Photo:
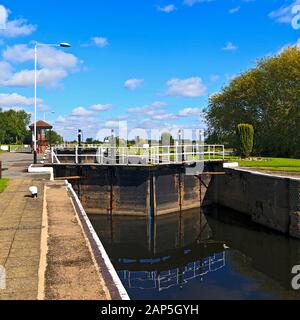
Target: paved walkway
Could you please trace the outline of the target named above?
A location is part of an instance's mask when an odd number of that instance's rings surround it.
[[[9,153],[3,152],[5,153],[0,153],[0,161],[2,161],[2,174],[3,178],[7,178],[24,177],[29,175],[28,172],[28,167],[33,161],[33,155],[29,153]]]
[[[10,181],[8,187],[4,193],[0,194],[0,265],[4,266],[6,270],[6,289],[0,291],[0,299],[9,300],[28,300],[36,299],[38,294],[38,275],[40,256],[40,245],[42,225],[43,195],[44,181],[31,178],[18,178]],[[34,199],[28,197],[28,188],[33,185],[39,187],[39,199]]]
[[[107,300],[111,299],[110,295],[86,238],[66,187],[63,182],[49,182],[41,177],[28,177],[10,179],[8,187],[0,196],[0,265],[6,269],[6,288],[1,290],[1,267],[0,271],[0,300],[33,300],[37,299],[58,300]],[[28,190],[33,184],[39,188],[39,196],[36,200],[30,197]],[[44,188],[46,192],[46,200],[44,203]]]
[[[31,175],[27,173],[28,166],[32,163],[32,154],[0,153],[0,159],[3,163],[3,177],[10,177],[8,188],[0,196],[0,300],[33,300],[37,299],[58,300],[111,300],[110,294],[83,230],[64,182],[47,182],[47,176],[37,175]],[[30,198],[29,187],[34,185],[38,187],[39,195],[37,199]],[[2,270],[2,266],[6,270],[6,288],[2,289]],[[44,200],[44,190],[46,195]]]
[[[88,244],[88,241],[84,234],[78,217],[73,206],[65,184],[62,182],[47,183],[46,192],[48,219],[48,246],[47,263],[45,287],[45,298],[48,300],[110,300],[110,295],[102,276]]]

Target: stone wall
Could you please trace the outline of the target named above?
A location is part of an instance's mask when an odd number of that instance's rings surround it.
[[[227,173],[221,176],[215,176],[212,180],[207,193],[207,197],[215,203],[235,210],[251,216],[252,221],[256,222],[279,232],[290,235],[294,237],[300,238],[300,179],[287,178],[239,169],[221,169]]]

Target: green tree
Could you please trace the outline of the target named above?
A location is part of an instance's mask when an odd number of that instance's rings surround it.
[[[87,144],[93,144],[94,143],[94,139],[92,138],[87,138],[86,141]]]
[[[214,143],[224,143],[230,146],[234,146],[237,125],[241,123],[251,123],[255,129],[255,141],[254,150],[256,154],[275,156],[300,156],[300,49],[295,46],[286,49],[274,56],[262,59],[258,61],[255,67],[240,75],[223,88],[221,92],[212,96],[209,102],[209,106],[206,112],[206,117],[208,125],[209,142]]]
[[[252,125],[248,124],[239,124],[237,127],[238,146],[238,150],[240,154],[243,158],[248,158],[251,154],[253,149],[254,133],[254,129]]]
[[[4,112],[0,111],[0,143],[5,143],[9,144],[14,143],[18,144],[23,142],[27,135],[27,127],[29,124],[30,118],[29,114],[22,110],[18,111],[12,109]]]
[[[61,136],[56,132],[52,130],[50,130],[46,132],[46,140],[48,141],[50,145],[54,145],[59,144],[63,142],[64,142],[63,137]]]

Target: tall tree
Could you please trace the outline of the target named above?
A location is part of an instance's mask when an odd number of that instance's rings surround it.
[[[206,115],[209,131],[209,140],[212,142],[224,143],[234,146],[236,128],[239,123],[247,123],[252,124],[255,130],[255,152],[263,155],[286,156],[300,156],[300,49],[295,46],[286,48],[286,49],[274,56],[262,59],[258,61],[255,67],[237,77],[219,93],[214,95],[210,99],[209,105]]]
[[[22,110],[18,111],[12,109],[4,112],[0,111],[0,143],[22,143],[27,135],[27,127],[29,124],[30,118],[29,114]]]

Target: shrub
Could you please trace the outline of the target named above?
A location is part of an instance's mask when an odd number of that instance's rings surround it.
[[[253,149],[254,141],[254,129],[252,125],[248,124],[239,124],[237,127],[238,147],[239,154],[244,158],[248,158],[251,154]]]

